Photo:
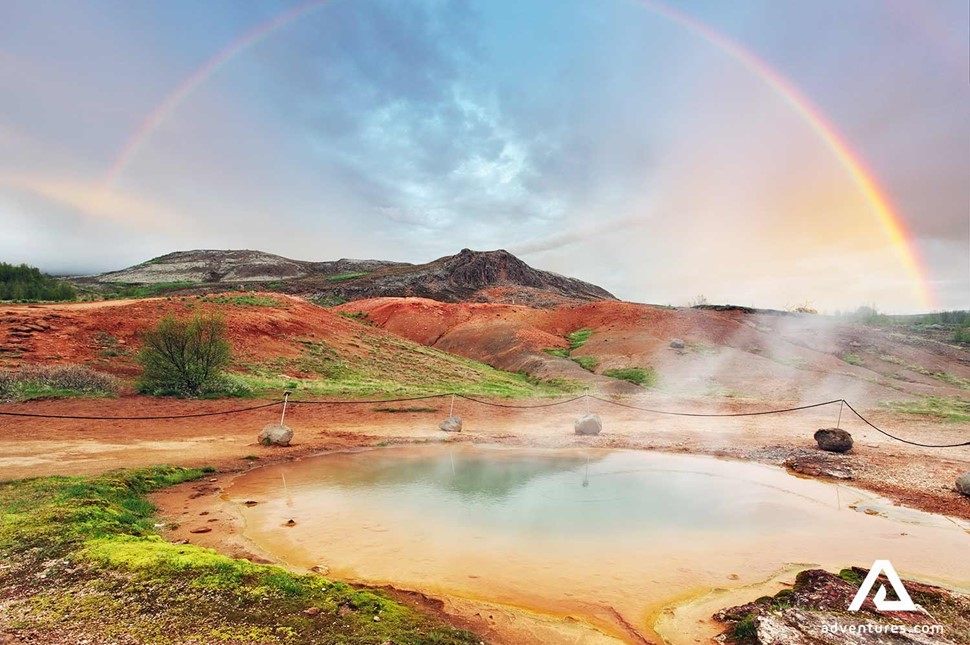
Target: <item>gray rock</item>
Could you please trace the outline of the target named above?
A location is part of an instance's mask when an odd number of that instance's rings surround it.
[[[966,496],[970,497],[970,471],[969,471],[962,474],[956,481],[956,487],[959,492]]]
[[[443,420],[439,425],[439,429],[446,432],[462,432],[462,420],[460,416],[456,415],[452,415]]]
[[[828,428],[826,429],[820,429],[815,432],[814,437],[818,444],[818,447],[822,450],[841,453],[849,451],[853,445],[853,441],[851,435],[847,432],[843,430],[835,428]]]
[[[258,440],[260,444],[268,446],[273,445],[284,446],[288,446],[293,436],[293,430],[287,426],[277,423],[273,423],[265,426],[258,435]]]
[[[602,422],[598,414],[585,414],[576,420],[575,425],[575,433],[581,435],[599,435],[602,429]]]
[[[669,346],[674,349],[685,349],[685,341],[676,338],[671,340]]]

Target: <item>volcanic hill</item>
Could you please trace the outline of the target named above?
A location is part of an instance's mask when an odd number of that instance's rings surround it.
[[[420,297],[445,302],[511,302],[546,307],[577,301],[615,300],[614,296],[598,286],[573,278],[534,268],[505,250],[480,252],[464,249],[457,254],[418,265],[390,261],[345,259],[323,262],[300,261],[252,250],[200,250],[171,253],[122,270],[96,275],[71,278],[81,289],[138,296],[166,293],[194,293],[218,291],[235,288],[286,293],[332,304],[376,297]]]

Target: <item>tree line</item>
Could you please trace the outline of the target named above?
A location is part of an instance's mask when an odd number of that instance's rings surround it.
[[[50,301],[73,301],[77,299],[76,291],[72,285],[66,282],[58,280],[49,275],[43,273],[38,269],[25,264],[15,265],[0,261],[0,300],[31,301],[41,300]]]

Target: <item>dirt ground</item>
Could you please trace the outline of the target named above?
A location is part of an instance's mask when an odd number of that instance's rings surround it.
[[[836,425],[838,405],[779,415],[723,418],[694,418],[659,416],[591,400],[588,407],[603,418],[603,434],[591,437],[574,435],[572,422],[587,409],[585,400],[534,410],[487,406],[458,398],[455,412],[464,418],[462,434],[443,434],[436,424],[449,413],[449,398],[416,402],[419,406],[436,408],[433,412],[379,412],[377,404],[333,405],[290,404],[285,421],[296,431],[292,447],[263,447],[255,439],[263,425],[279,421],[279,406],[235,415],[160,421],[87,421],[0,417],[0,431],[7,440],[0,462],[0,479],[57,474],[85,474],[164,463],[187,466],[213,466],[217,470],[208,479],[168,489],[152,497],[160,511],[160,529],[171,541],[185,541],[257,561],[273,560],[242,537],[242,522],[233,507],[219,493],[239,474],[262,465],[356,447],[407,443],[453,441],[543,447],[592,446],[702,454],[781,465],[791,455],[803,460],[820,454],[812,437],[816,429]],[[970,520],[970,499],[955,492],[954,479],[970,468],[970,447],[947,449],[918,448],[893,441],[870,429],[845,411],[840,424],[856,438],[852,453],[828,458],[825,463],[852,477],[845,483],[873,492],[907,506]],[[484,603],[422,597],[400,592],[402,597],[498,643],[533,643],[596,638],[585,626],[498,611]],[[187,401],[125,396],[118,399],[53,400],[4,405],[2,410],[47,414],[122,416],[185,414],[255,405],[259,401]],[[967,426],[909,419],[880,410],[865,410],[873,421],[900,435],[928,442],[952,442],[967,435]],[[660,395],[637,402],[651,407],[676,410],[732,412],[766,409],[764,404],[732,402],[715,406],[696,401],[665,399]],[[527,406],[535,401],[501,400],[502,405]]]
[[[102,421],[0,417],[0,430],[7,441],[0,459],[0,478],[9,479],[52,474],[91,474],[111,469],[165,463],[188,466],[212,465],[222,472],[233,472],[271,462],[334,450],[382,444],[449,440],[547,447],[586,446],[643,449],[714,455],[781,465],[791,454],[819,454],[812,436],[817,428],[836,426],[838,405],[778,415],[718,418],[669,417],[617,407],[594,399],[589,402],[590,410],[603,416],[604,430],[598,437],[579,437],[573,433],[573,420],[586,410],[583,399],[565,405],[531,410],[488,406],[458,398],[455,411],[464,418],[464,432],[455,436],[438,431],[437,423],[448,414],[448,398],[417,402],[422,407],[436,407],[436,412],[380,412],[376,403],[331,406],[291,403],[285,420],[297,433],[289,448],[266,448],[255,441],[262,426],[279,420],[279,406],[233,415],[174,420]],[[919,448],[890,440],[862,423],[845,410],[840,424],[855,437],[855,448],[847,455],[831,457],[851,472],[851,484],[915,508],[970,519],[970,500],[955,491],[955,479],[970,468],[970,447],[942,449]],[[115,399],[48,400],[3,405],[3,411],[71,415],[110,416],[174,415],[232,409],[262,403],[249,400],[193,401],[132,396]],[[900,436],[928,443],[950,443],[967,439],[967,424],[940,423],[877,410],[861,410],[875,423]],[[787,401],[774,404],[732,402],[718,405],[683,400],[666,400],[660,395],[638,399],[639,404],[672,410],[724,412],[753,411],[787,406]],[[502,405],[527,406],[532,402],[502,400]]]

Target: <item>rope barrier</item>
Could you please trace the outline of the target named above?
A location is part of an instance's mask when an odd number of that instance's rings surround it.
[[[522,409],[535,409],[552,407],[567,404],[584,398],[584,396],[579,396],[568,399],[542,404],[522,406],[510,405],[502,404],[478,399],[460,394],[455,394],[460,398],[482,405],[501,408]]]
[[[911,441],[895,436],[876,426],[858,412],[845,400],[845,406],[849,408],[858,418],[871,427],[882,434],[895,440],[908,444],[921,447],[934,448],[948,448],[970,446],[970,441],[953,444],[925,444]]]
[[[289,405],[298,404],[325,405],[345,405],[360,404],[358,405],[404,402],[423,400],[452,396],[452,393],[435,394],[420,396],[389,399],[371,400],[367,399],[349,400],[291,400]]]
[[[582,399],[588,401],[592,399],[614,406],[660,415],[687,417],[741,417],[780,414],[827,406],[837,403],[848,408],[863,422],[878,432],[894,440],[914,446],[929,448],[950,448],[970,446],[970,441],[951,444],[929,444],[917,442],[898,437],[876,426],[843,399],[832,400],[824,402],[788,408],[751,412],[723,413],[695,413],[661,410],[632,405],[613,400],[586,394],[567,399],[536,405],[512,405],[492,402],[457,393],[440,393],[430,395],[374,400],[283,400],[252,406],[220,411],[174,415],[128,416],[108,416],[66,415],[0,411],[0,416],[52,419],[125,421],[144,420],[162,420],[196,418],[243,413],[287,404],[334,405],[370,405],[425,400],[447,397],[456,397],[485,406],[512,409],[539,409],[568,404]]]
[[[796,407],[755,412],[733,413],[693,413],[666,411],[635,406],[604,398],[592,396],[593,399],[612,405],[656,414],[673,416],[694,417],[732,417],[755,416],[785,413],[830,405],[841,402],[842,399]]]
[[[95,420],[154,420],[177,419],[206,417],[246,412],[281,405],[283,401],[275,401],[269,403],[242,408],[221,411],[175,415],[141,416],[85,416],[46,414],[0,411],[0,415],[5,416],[56,419]]]

